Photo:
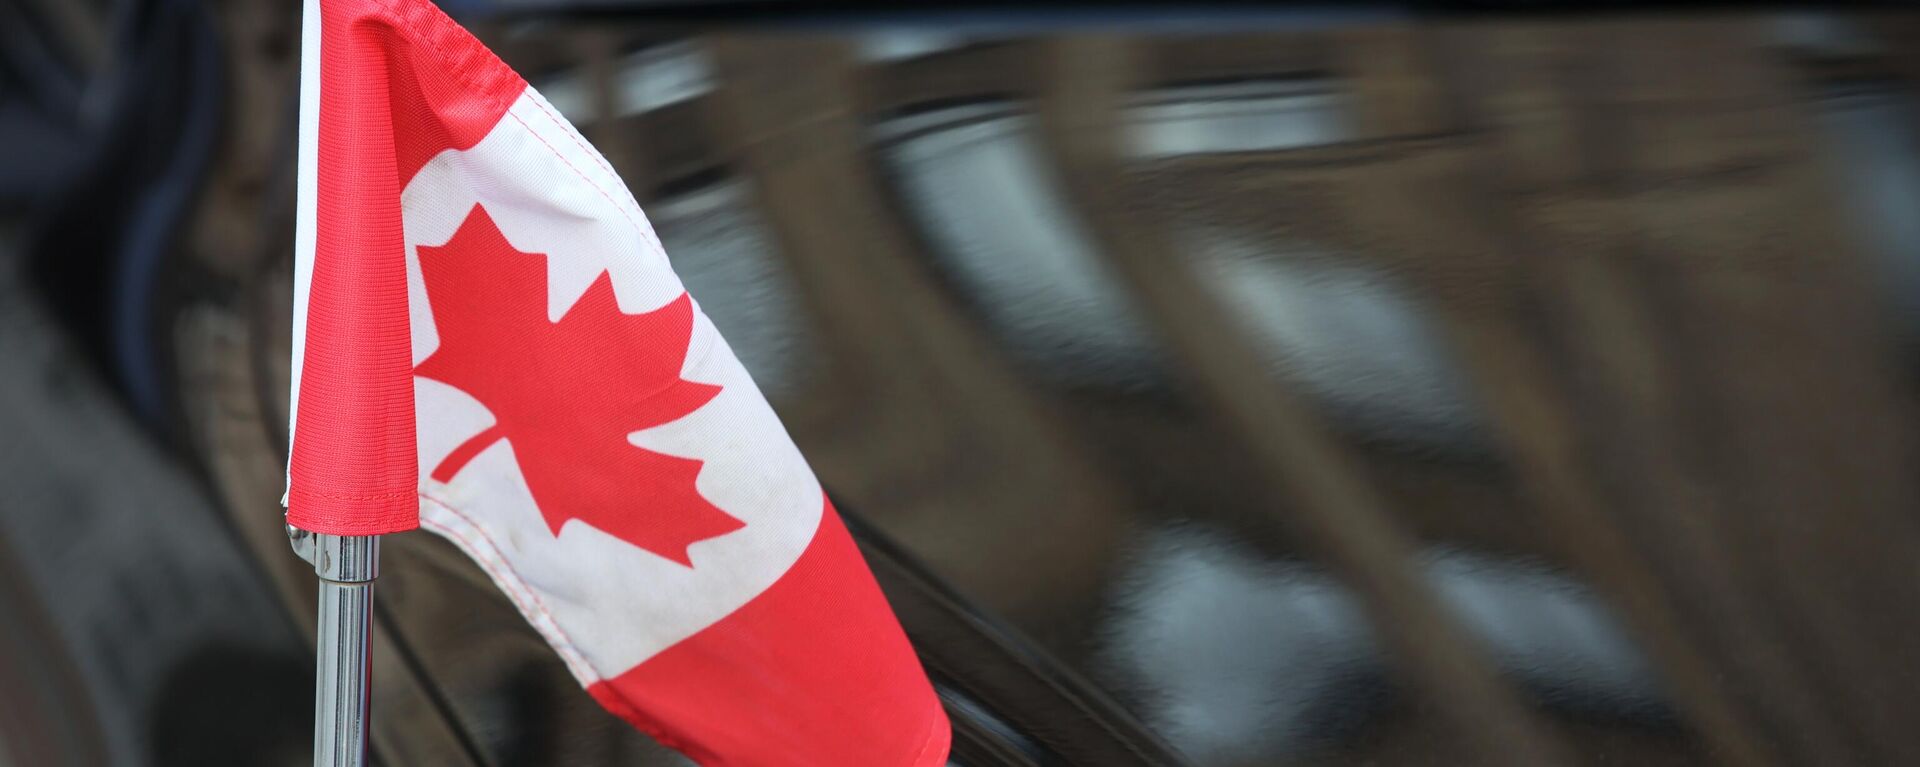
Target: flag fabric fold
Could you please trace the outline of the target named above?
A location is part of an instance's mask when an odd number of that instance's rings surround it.
[[[610,166],[535,90],[427,0],[307,0],[303,44],[288,519],[305,530],[342,535],[386,534],[422,527],[449,538],[483,567],[601,704],[663,742],[708,765],[932,765],[944,764],[951,734],[937,698],[851,538],[779,421],[718,332],[681,285],[643,213]]]

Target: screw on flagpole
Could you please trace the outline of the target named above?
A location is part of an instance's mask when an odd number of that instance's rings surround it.
[[[319,582],[314,767],[366,767],[368,748],[373,583],[378,573],[379,536],[342,536],[314,533],[288,525],[287,532],[294,552],[314,566]]]

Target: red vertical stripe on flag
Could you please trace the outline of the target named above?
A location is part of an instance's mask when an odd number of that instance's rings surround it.
[[[487,135],[526,86],[523,80],[430,4],[359,0],[322,0],[314,259],[305,329],[305,346],[289,472],[289,522],[319,533],[362,535],[397,532],[418,527],[417,469],[411,344],[400,191],[428,160],[445,149],[468,149]]]
[[[932,767],[945,764],[952,733],[914,652],[846,528],[829,503],[812,542],[791,569],[763,593],[719,623],[589,690],[605,707],[707,767],[848,767],[854,765]]]

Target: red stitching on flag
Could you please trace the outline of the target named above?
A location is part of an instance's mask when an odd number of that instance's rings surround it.
[[[317,492],[304,492],[300,495],[335,500],[384,500],[409,497],[414,494],[403,492],[360,495]]]
[[[913,762],[914,767],[923,767],[928,753],[932,750],[936,740],[934,734],[941,721],[941,717],[931,717],[921,737],[922,745]]]
[[[664,251],[654,237],[650,235],[650,227],[642,227],[625,206],[617,203],[604,188],[595,183],[521,118],[510,110],[504,114],[513,119],[548,150],[553,156],[565,165],[578,177],[592,188],[623,215],[643,241],[655,246],[655,250],[664,258]]]
[[[453,515],[479,535],[486,545],[486,551],[492,553],[491,557],[479,556],[480,550],[469,538],[452,528],[435,525],[436,529],[445,531],[459,539],[474,560],[498,580],[504,580],[512,584],[509,595],[523,612],[536,612],[552,625],[566,651],[579,658],[583,666],[599,675],[599,669],[594,668],[558,621],[514,567],[500,548],[476,521],[447,502],[421,491],[419,497]],[[499,572],[488,560],[497,559],[499,566],[504,567],[504,573]],[[519,594],[514,591],[524,591],[526,600],[532,607],[522,603]]]
[[[597,166],[619,181],[620,179],[618,172],[614,170],[602,154],[590,147],[569,123],[556,114],[548,102],[543,96],[533,101],[539,108],[539,112],[560,127],[562,133],[566,135],[591,158],[595,160]]]
[[[598,167],[605,171],[620,184],[625,184],[619,173],[613,168],[603,155],[586,142],[572,125],[556,112],[541,94],[539,97],[532,100],[541,114],[545,116],[559,128],[561,133],[566,136],[589,157],[593,159]],[[657,236],[650,226],[640,227],[640,233],[664,255],[665,251]],[[547,148],[558,156],[558,152],[549,144]],[[622,206],[615,202],[616,207],[621,208],[625,212],[627,206]],[[529,87],[529,91],[538,95],[538,91]],[[635,202],[633,206],[637,208],[639,203]],[[565,158],[560,157],[564,163]]]

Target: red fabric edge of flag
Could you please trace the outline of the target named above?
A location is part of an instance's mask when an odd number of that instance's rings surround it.
[[[609,679],[595,670],[537,593],[520,576],[483,527],[446,500],[424,492],[420,498],[436,511],[426,528],[464,550],[542,633],[600,706],[656,740],[708,767],[800,766],[938,767],[945,764],[953,738],[947,716],[858,548],[829,501],[823,497],[823,517],[801,558],[772,586],[721,620]],[[900,725],[882,733],[848,732],[845,723],[878,718]],[[797,699],[800,705],[773,705]]]
[[[587,691],[604,707],[652,737],[708,767],[871,765],[875,767],[938,767],[947,763],[952,728],[915,654],[847,529],[828,501],[817,530],[804,555],[772,586],[724,619],[621,674],[590,686]],[[899,725],[899,731],[875,732],[848,724],[878,720]]]
[[[315,200],[315,238],[297,415],[289,465],[288,522],[309,531],[341,535],[385,534],[418,528],[418,486],[410,328],[400,192],[422,166],[442,150],[471,148],[494,128],[527,86],[519,76],[436,7],[420,0],[321,0],[320,71]]]

